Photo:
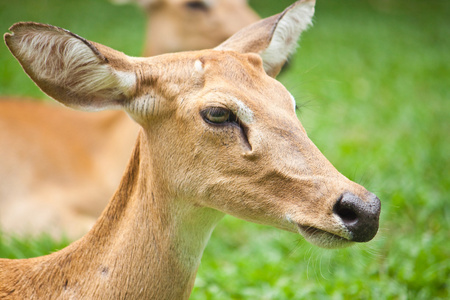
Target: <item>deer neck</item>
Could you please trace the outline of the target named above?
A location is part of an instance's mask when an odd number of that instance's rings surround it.
[[[129,164],[119,188],[93,228],[86,236],[62,250],[48,256],[25,260],[0,260],[0,270],[8,270],[13,277],[2,278],[0,271],[0,297],[3,290],[1,279],[11,282],[13,295],[29,298],[44,298],[50,294],[63,298],[122,299],[187,299],[192,289],[202,254],[212,231],[219,220],[223,217],[223,213],[214,210],[193,205],[186,199],[178,199],[161,187],[161,180],[157,180],[148,156],[150,151],[141,132]],[[22,265],[27,265],[30,271],[26,273],[21,272]],[[43,287],[36,290],[29,290],[28,286]]]
[[[223,217],[222,213],[213,210],[192,205],[185,199],[179,199],[171,195],[163,186],[163,182],[155,176],[156,172],[152,170],[151,153],[143,133],[141,133],[127,170],[120,186],[109,205],[102,215],[94,228],[84,240],[88,243],[95,243],[92,248],[97,252],[104,251],[98,258],[97,268],[110,287],[114,287],[120,292],[127,291],[129,295],[135,295],[140,298],[177,299],[184,299],[189,297],[202,254],[212,231],[219,220]],[[103,249],[99,251],[98,244],[102,245]]]

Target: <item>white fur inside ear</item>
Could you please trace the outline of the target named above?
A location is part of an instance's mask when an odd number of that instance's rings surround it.
[[[312,23],[312,18],[314,14],[314,1],[307,1],[305,2],[301,2],[295,5],[283,15],[277,24],[270,43],[268,47],[260,54],[264,62],[264,69],[267,71],[277,67],[285,61],[290,55],[294,53],[297,47],[297,43],[301,33],[309,27]]]
[[[89,110],[104,109],[114,105],[114,101],[130,93],[136,83],[136,76],[132,73],[117,71],[104,61],[82,40],[66,32],[52,29],[37,29],[31,28],[22,35],[15,55],[32,71],[37,82],[46,82],[61,88],[76,98],[74,102],[63,102],[67,105]],[[92,102],[82,100],[84,96],[93,96],[104,99],[104,101]]]
[[[126,90],[130,91],[134,89],[136,85],[137,81],[137,78],[136,73],[123,71],[113,70],[113,72],[115,75],[118,81],[119,86],[123,89]]]

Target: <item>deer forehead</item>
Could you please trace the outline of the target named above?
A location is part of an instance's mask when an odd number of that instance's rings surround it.
[[[296,104],[294,97],[278,82],[266,74],[262,66],[262,61],[259,55],[251,54],[225,53],[221,57],[210,60],[203,58],[195,60],[193,68],[198,75],[205,78],[204,82],[206,98],[211,101],[218,101],[229,108],[238,116],[241,121],[247,122],[252,122],[254,113],[250,107],[268,107],[274,104],[280,107],[279,103],[286,103],[290,113],[295,110]]]
[[[204,51],[179,54],[176,60],[171,54],[159,56],[157,64],[159,67],[152,66],[148,69],[156,70],[159,75],[151,74],[135,77],[131,72],[115,71],[121,83],[133,89],[138,86],[137,96],[128,105],[129,112],[142,118],[146,118],[165,109],[164,105],[169,105],[166,101],[170,99],[178,99],[179,101],[172,102],[175,106],[170,105],[174,109],[177,105],[202,106],[224,106],[228,108],[242,121],[249,124],[254,121],[255,109],[259,110],[280,103],[288,103],[290,114],[295,108],[295,101],[290,93],[280,84],[266,74],[262,66],[262,62],[259,56],[254,54],[241,54],[227,51],[205,50]],[[147,69],[148,59],[136,59],[137,62],[143,63],[142,68]],[[159,92],[154,91],[155,81],[158,88]],[[186,98],[191,100],[185,102]]]

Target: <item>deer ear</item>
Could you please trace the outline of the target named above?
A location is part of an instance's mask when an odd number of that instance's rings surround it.
[[[135,90],[136,80],[129,57],[122,53],[101,45],[90,42],[66,30],[49,25],[28,22],[14,24],[10,29],[11,33],[4,34],[5,41],[12,54],[16,57],[28,75],[44,92],[67,106],[89,110],[95,110],[119,107],[128,99]]]
[[[281,13],[260,21],[242,29],[220,45],[214,49],[219,50],[227,50],[236,51],[242,53],[257,53],[262,57],[264,64],[264,68],[267,74],[274,77],[278,74],[289,57],[296,49],[299,37],[304,30],[306,30],[311,23],[314,11],[315,0],[299,0],[287,8]]]

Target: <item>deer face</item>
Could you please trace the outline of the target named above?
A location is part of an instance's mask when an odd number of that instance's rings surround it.
[[[368,241],[375,235],[378,226],[379,200],[361,186],[347,179],[335,169],[310,140],[295,113],[295,103],[291,94],[277,81],[265,73],[262,58],[254,54],[243,54],[227,51],[208,50],[183,54],[184,71],[174,74],[158,75],[159,84],[164,87],[169,83],[174,84],[170,89],[163,88],[151,99],[157,103],[144,107],[160,107],[157,112],[153,111],[141,119],[151,148],[166,150],[153,153],[154,159],[152,163],[171,190],[181,198],[189,198],[198,205],[212,208],[246,220],[300,233],[311,242],[322,247],[339,247],[349,245],[353,241]],[[162,56],[163,61],[173,58]],[[133,111],[130,115],[140,115]]]

